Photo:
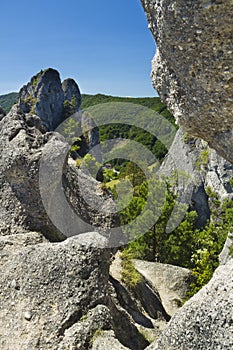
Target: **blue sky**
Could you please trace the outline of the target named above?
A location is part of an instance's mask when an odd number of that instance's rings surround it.
[[[157,92],[153,89],[150,78],[151,61],[155,52],[155,45],[151,34],[147,27],[147,21],[140,0],[85,0],[1,0],[0,45],[1,49],[0,62],[0,94],[18,90],[24,84],[36,73],[42,69],[50,67],[57,69],[60,73],[62,79],[69,77],[74,78],[78,84],[82,93],[88,93],[92,94],[101,93],[123,96],[155,96]]]

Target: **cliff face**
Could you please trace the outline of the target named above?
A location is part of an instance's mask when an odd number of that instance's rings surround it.
[[[208,201],[208,196],[206,192],[207,187],[210,187],[212,191],[216,192],[220,200],[229,199],[233,197],[232,187],[230,183],[230,179],[233,178],[233,165],[217,154],[215,150],[211,149],[203,140],[189,136],[183,132],[182,127],[180,127],[176,135],[173,143],[160,169],[160,172],[170,177],[177,169],[178,183],[176,189],[180,201],[190,205],[192,202],[192,209],[196,210],[198,214],[198,226],[202,228],[210,217],[210,211]],[[184,181],[182,181],[182,176],[184,176]]]
[[[233,75],[232,61],[233,45],[232,36],[233,32],[232,19],[233,4],[231,0],[220,1],[192,0],[178,0],[174,1],[162,0],[141,0],[148,18],[149,26],[156,41],[157,49],[155,57],[152,63],[152,82],[163,100],[174,114],[179,124],[187,131],[193,135],[202,138],[224,158],[233,163],[232,147],[233,143],[232,125],[233,121],[232,109]],[[233,346],[233,337],[232,299],[233,295],[232,274],[233,260],[228,251],[231,241],[228,239],[221,257],[221,263],[226,265],[218,267],[211,281],[183,306],[172,319],[158,341],[152,344],[147,350],[214,349],[223,349],[230,350]],[[231,167],[213,151],[209,150],[210,157],[204,170],[205,178],[205,185],[209,184],[222,195],[226,194],[228,186],[224,181],[223,173]],[[197,152],[203,146],[199,140],[199,145],[195,144],[193,150],[182,141],[181,135],[178,134],[164,167],[171,167],[171,157],[179,155],[180,162],[186,165],[192,173],[194,158],[198,159]]]
[[[233,43],[232,39],[233,31],[232,20],[233,4],[231,0],[217,1],[195,0],[178,0],[174,1],[164,0],[141,0],[147,16],[150,29],[156,41],[157,49],[152,65],[152,81],[160,96],[167,105],[181,125],[192,134],[205,140],[209,143],[210,147],[215,148],[217,152],[232,163],[233,159],[232,149],[233,143],[232,125],[233,121],[232,106],[233,84],[233,68],[232,64],[233,54]]]

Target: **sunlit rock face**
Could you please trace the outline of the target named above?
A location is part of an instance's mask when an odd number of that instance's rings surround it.
[[[141,0],[147,16],[150,29],[156,41],[157,49],[152,65],[152,81],[160,96],[174,114],[178,122],[193,135],[200,137],[208,142],[211,148],[215,148],[220,155],[232,162],[233,158],[232,148],[233,144],[233,135],[232,131],[233,117],[232,109],[233,105],[233,67],[232,63],[233,55],[233,29],[232,22],[233,4],[232,0],[217,1],[197,0],[178,0],[174,1],[166,0]]]

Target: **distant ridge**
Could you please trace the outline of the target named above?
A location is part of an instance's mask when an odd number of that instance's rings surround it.
[[[167,119],[173,123],[175,122],[173,115],[168,111],[165,104],[161,102],[160,97],[140,97],[136,98],[132,97],[125,97],[106,95],[98,93],[99,94],[92,95],[86,94],[82,94],[82,102],[81,106],[82,110],[83,110],[91,106],[103,103],[114,102],[126,102],[138,104],[152,109],[157,112],[161,114]],[[18,97],[18,92],[12,92],[4,95],[0,95],[0,106],[8,113],[12,106],[17,101]]]

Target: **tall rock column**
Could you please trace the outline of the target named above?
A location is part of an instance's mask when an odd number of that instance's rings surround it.
[[[217,152],[232,163],[233,159],[232,149],[233,145],[233,135],[232,131],[233,119],[232,109],[233,99],[233,67],[232,63],[233,57],[233,27],[232,22],[233,4],[232,0],[214,0],[210,1],[204,0],[141,0],[147,16],[150,29],[156,41],[157,48],[155,57],[153,61],[152,76],[153,84],[162,99],[168,106],[180,124],[194,136],[200,137],[208,142],[211,148],[215,148]]]

